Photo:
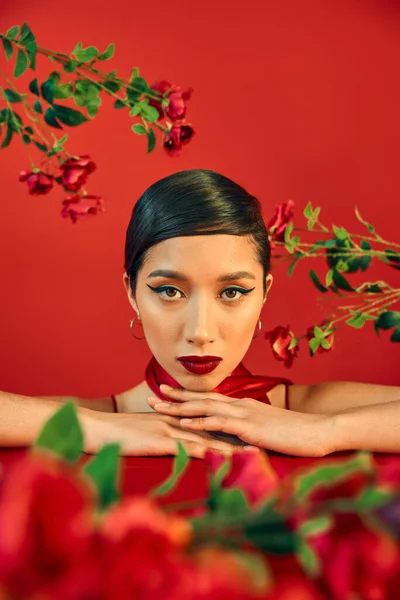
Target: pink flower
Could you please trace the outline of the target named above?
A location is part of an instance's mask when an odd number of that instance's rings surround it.
[[[29,190],[29,194],[34,195],[44,195],[50,192],[53,187],[53,176],[40,171],[34,172],[21,171],[19,177],[19,181],[25,182],[26,180]]]
[[[151,89],[163,95],[169,90],[170,90],[167,96],[169,103],[165,110],[166,115],[174,122],[185,118],[186,114],[186,103],[191,97],[193,89],[189,88],[185,90],[178,86],[170,84],[167,80],[162,80],[154,84]],[[158,111],[160,115],[160,119],[164,117],[164,113],[161,101],[150,99],[149,104],[155,107]]]
[[[71,218],[72,222],[75,223],[96,215],[100,212],[104,212],[104,203],[100,196],[92,195],[87,195],[83,196],[77,194],[67,197],[63,202],[63,207],[60,215],[64,218]]]
[[[268,223],[267,228],[270,233],[271,240],[274,240],[284,242],[284,233],[286,228],[293,217],[295,204],[291,199],[287,203],[283,203],[276,206],[276,210],[275,214]]]
[[[96,169],[96,164],[92,161],[88,155],[76,158],[69,158],[60,166],[61,172],[61,182],[65,189],[69,191],[77,191],[86,183],[88,175]]]
[[[182,147],[190,142],[194,134],[194,129],[190,125],[174,124],[165,134],[163,142],[163,146],[167,153],[171,156],[178,156],[182,149]]]
[[[293,337],[289,327],[278,326],[271,330],[265,333],[264,338],[270,340],[271,345],[274,357],[278,360],[284,362],[285,367],[291,367],[295,358],[296,359],[299,348],[297,344],[292,348],[288,349]]]
[[[276,473],[273,469],[266,454],[243,451],[244,452],[236,452],[232,455],[230,469],[223,481],[222,488],[238,488],[244,492],[249,502],[253,506],[266,501],[277,489],[279,484],[279,480]],[[208,451],[205,456],[206,462],[212,473],[216,473],[224,461],[224,457],[212,451]]]

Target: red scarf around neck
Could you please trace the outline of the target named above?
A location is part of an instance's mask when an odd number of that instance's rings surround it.
[[[229,376],[224,379],[212,392],[219,393],[228,397],[243,398],[247,397],[255,399],[269,404],[267,393],[274,387],[279,384],[285,384],[289,385],[293,382],[284,378],[252,375],[241,362]],[[145,376],[146,382],[155,395],[162,400],[174,401],[160,392],[159,385],[164,384],[174,387],[181,388],[180,384],[169,375],[153,356],[150,361],[146,369]]]

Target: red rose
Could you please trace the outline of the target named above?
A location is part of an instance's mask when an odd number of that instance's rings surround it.
[[[236,452],[232,455],[230,468],[222,483],[222,488],[238,488],[245,493],[245,495],[252,506],[265,502],[277,489],[279,482],[278,476],[271,466],[269,459],[265,453],[255,453],[245,451],[241,452]],[[216,473],[225,459],[221,455],[211,451],[208,451],[205,456],[206,462],[212,473]]]
[[[292,348],[288,349],[293,337],[288,325],[286,328],[282,326],[278,326],[271,330],[265,333],[264,338],[270,340],[271,345],[274,356],[277,360],[284,361],[284,365],[287,367],[291,367],[294,360],[297,356],[299,348],[297,344]]]
[[[185,118],[186,112],[186,102],[191,98],[192,88],[184,90],[180,87],[175,85],[171,85],[168,81],[162,80],[154,84],[151,89],[163,95],[169,90],[171,90],[167,96],[169,103],[165,110],[166,115],[174,122]],[[164,112],[161,101],[150,99],[149,104],[155,107],[158,111],[162,119],[164,116]]]
[[[100,589],[101,574],[98,561],[98,546],[91,515],[94,514],[94,500],[91,488],[86,486],[86,482],[78,477],[73,469],[47,455],[29,455],[17,464],[4,481],[0,505],[0,586],[13,598],[48,598],[60,600],[84,600],[97,597]]]
[[[25,182],[26,180],[29,190],[29,194],[34,195],[44,195],[51,191],[53,187],[53,176],[39,171],[37,172],[33,172],[21,171],[19,177],[19,181]]]
[[[178,517],[166,514],[147,498],[129,498],[110,510],[105,517],[102,529],[105,542],[105,600],[130,600],[135,597],[144,600],[156,600],[161,597],[166,600],[174,600],[178,598],[192,598],[194,593],[194,566],[183,556],[182,549],[186,547],[192,537],[192,529],[188,522]]]
[[[326,336],[326,340],[330,346],[330,348],[325,348],[321,345],[319,346],[314,354],[321,353],[323,353],[331,351],[333,346],[334,340],[334,335],[333,333]],[[307,340],[311,340],[315,337],[314,332],[314,326],[310,326],[307,330],[306,332],[306,336]]]
[[[69,191],[77,191],[86,183],[88,175],[96,169],[96,164],[91,160],[89,156],[86,155],[78,158],[69,158],[60,166],[61,172],[61,182],[65,189]]]
[[[163,144],[164,148],[170,156],[178,156],[181,151],[183,146],[189,143],[195,133],[193,128],[189,125],[174,124],[165,134]]]
[[[276,206],[276,210],[275,214],[268,223],[267,228],[270,234],[271,240],[274,240],[284,242],[284,233],[287,226],[293,217],[295,204],[291,199],[287,203],[283,203]]]
[[[60,215],[64,218],[71,218],[72,222],[75,223],[97,215],[98,212],[104,212],[104,204],[100,196],[92,195],[81,196],[77,194],[67,197],[63,202],[63,207]]]

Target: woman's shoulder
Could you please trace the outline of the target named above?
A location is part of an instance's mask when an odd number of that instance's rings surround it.
[[[145,380],[134,387],[125,391],[115,395],[118,409],[118,412],[152,412],[153,410],[147,403],[147,397],[154,394],[147,384]]]

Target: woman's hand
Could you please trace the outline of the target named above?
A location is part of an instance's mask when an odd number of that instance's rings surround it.
[[[158,398],[148,397],[148,404],[159,413],[182,418],[180,422],[182,426],[193,431],[220,431],[237,436],[247,443],[282,453],[298,456],[317,457],[323,456],[336,450],[330,442],[332,425],[329,415],[300,413],[275,407],[250,398],[237,399],[211,392],[193,392],[181,389],[166,388],[163,384],[160,388],[163,394],[175,400],[175,403],[162,402]]]
[[[188,431],[180,423],[179,417],[165,416],[154,413],[120,413],[114,414],[93,412],[84,426],[87,440],[85,451],[90,454],[97,453],[105,443],[116,442],[121,445],[121,454],[125,456],[149,456],[176,455],[178,450],[178,440],[182,443],[190,457],[203,458],[207,450],[213,450],[228,455],[240,449],[228,443],[214,439],[205,433]]]

